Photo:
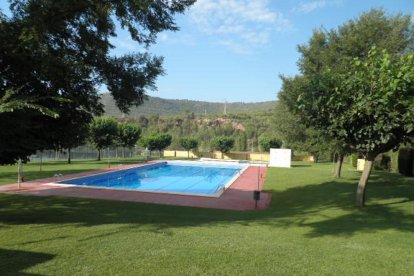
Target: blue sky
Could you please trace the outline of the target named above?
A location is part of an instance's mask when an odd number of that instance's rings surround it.
[[[319,27],[334,28],[368,10],[372,7],[383,8],[389,13],[397,13],[414,14],[414,0],[389,0],[385,1],[355,0],[317,0],[313,1],[273,0],[200,0],[184,14],[176,17],[180,31],[160,33],[156,44],[150,47],[149,52],[165,57],[164,65],[167,75],[157,78],[158,91],[151,91],[149,95],[165,98],[201,100],[222,102],[229,101],[255,102],[259,101],[276,100],[281,84],[278,74],[291,75],[297,73],[296,63],[298,59],[297,45],[305,43],[312,34],[312,30]],[[131,40],[126,32],[121,30],[116,38],[111,40],[116,47],[112,54],[118,55],[135,51],[139,51],[141,47]],[[0,7],[4,9],[4,2]]]
[[[283,1],[251,0],[199,0],[188,12],[176,18],[181,30],[175,33],[166,32],[159,35],[158,43],[150,48],[150,52],[166,57],[164,64],[167,74],[157,80],[158,91],[148,93],[157,97],[215,101],[237,101],[250,102],[275,100],[281,85],[279,74],[290,75],[297,73],[296,63],[298,59],[297,45],[304,43],[310,38],[313,29],[318,27],[333,28],[373,7],[382,7],[389,13],[401,12],[410,14],[414,13],[414,0],[401,1],[393,0],[384,1],[350,0]],[[117,48],[116,53],[124,53],[134,49],[134,43],[125,35],[121,35],[113,41]]]

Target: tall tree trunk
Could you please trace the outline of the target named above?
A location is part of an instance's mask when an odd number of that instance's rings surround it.
[[[369,156],[365,161],[364,169],[359,181],[357,191],[356,199],[356,203],[357,207],[361,208],[364,207],[365,203],[366,193],[366,186],[368,182],[369,177],[371,173],[373,165],[373,162],[375,157]]]
[[[71,164],[71,148],[68,148],[68,164]]]
[[[97,161],[101,161],[101,149],[98,149]]]
[[[22,188],[21,187],[21,183],[23,182],[23,164],[21,159],[19,159],[18,162],[18,189]]]
[[[314,154],[315,155],[311,155],[313,156],[313,161],[314,163],[318,163],[318,156]]]
[[[124,159],[125,157],[125,147],[122,147],[122,153]]]
[[[341,173],[342,167],[344,156],[341,154],[339,154],[337,158],[336,165],[335,173],[335,177],[339,178],[341,177]]]

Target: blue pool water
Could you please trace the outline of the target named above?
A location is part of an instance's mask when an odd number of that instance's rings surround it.
[[[206,164],[195,162],[162,162],[141,167],[133,168],[86,177],[62,181],[58,183],[63,184],[67,184],[92,187],[99,187],[119,189],[128,189],[142,191],[149,191],[171,193],[194,194],[199,195],[214,196],[218,195],[226,184],[241,172],[245,167],[241,165],[220,165]]]

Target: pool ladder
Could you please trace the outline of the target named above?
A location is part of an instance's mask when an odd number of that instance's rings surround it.
[[[215,188],[215,193],[219,192],[217,191],[223,190],[224,191],[225,190],[225,186],[218,185],[216,189]]]
[[[57,182],[61,180],[63,180],[63,174],[55,174],[54,177],[54,181]]]

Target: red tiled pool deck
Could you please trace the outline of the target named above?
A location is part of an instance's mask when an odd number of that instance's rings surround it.
[[[259,167],[255,166],[251,166],[245,170],[219,198],[185,195],[157,193],[128,190],[106,189],[82,187],[50,185],[46,183],[56,182],[55,178],[46,178],[22,183],[20,191],[15,184],[0,186],[0,193],[9,193],[40,196],[62,196],[97,199],[125,201],[169,205],[235,210],[246,210],[263,209],[267,208],[271,200],[271,193],[261,192],[261,198],[258,202],[257,207],[253,197],[253,191],[257,190],[257,186]],[[67,175],[63,176],[59,181],[67,179],[82,177],[99,173],[134,167],[145,165],[146,164],[136,164],[116,167],[112,168]],[[264,167],[260,167],[260,174],[264,177],[268,169]],[[260,191],[263,188],[261,180]]]

